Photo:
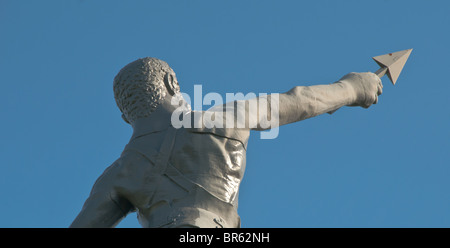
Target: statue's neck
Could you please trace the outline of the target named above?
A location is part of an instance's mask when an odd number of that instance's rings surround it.
[[[132,123],[133,131],[133,137],[139,136],[148,133],[165,130],[167,127],[171,125],[171,113],[169,112],[158,112],[158,111],[150,114],[150,116],[145,118],[141,118],[136,120]]]
[[[180,105],[171,105],[171,98],[169,97],[163,101],[161,105],[157,107],[155,111],[151,113],[149,117],[141,118],[136,120],[131,124],[133,128],[133,137],[139,136],[145,134],[153,132],[160,131],[167,129],[171,124],[172,113],[177,110],[182,110],[183,112],[187,112],[191,111],[190,105],[186,102],[184,100],[181,95],[176,95],[180,98],[177,103]]]

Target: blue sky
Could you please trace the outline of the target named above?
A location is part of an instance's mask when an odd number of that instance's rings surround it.
[[[410,48],[414,49],[395,87],[384,77],[384,91],[377,104],[368,109],[344,108],[331,115],[324,115],[280,128],[279,138],[262,141],[256,132],[250,137],[247,156],[247,170],[241,187],[239,211],[243,227],[450,227],[450,157],[449,56],[450,2],[444,1],[194,1],[0,1],[0,73],[1,77],[0,168],[0,227],[67,227],[79,212],[95,180],[120,154],[131,134],[131,127],[122,121],[113,97],[112,80],[120,68],[137,58],[151,56],[167,61],[176,72],[182,91],[192,95],[195,84],[202,84],[203,92],[217,92],[221,94],[240,92],[270,93],[285,92],[295,86],[333,83],[348,72],[376,71],[378,67],[371,57]],[[135,214],[130,214],[118,227],[139,227]]]

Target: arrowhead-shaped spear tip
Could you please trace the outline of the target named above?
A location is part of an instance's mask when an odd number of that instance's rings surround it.
[[[396,82],[407,60],[413,49],[409,49],[405,50],[386,54],[374,57],[373,58],[378,65],[383,68],[386,67],[388,76],[392,83],[395,85]]]

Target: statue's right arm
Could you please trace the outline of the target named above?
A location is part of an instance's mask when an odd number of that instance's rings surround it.
[[[300,86],[295,87],[285,93],[277,94],[273,94],[248,100],[245,113],[250,119],[257,120],[257,125],[250,128],[254,130],[262,130],[304,120],[318,115],[336,110],[343,106],[359,106],[367,108],[378,101],[378,97],[382,92],[382,84],[380,78],[371,72],[366,73],[349,73],[338,81],[334,83],[326,85]],[[261,100],[266,101],[268,106],[267,111],[262,111],[259,107],[257,111],[249,109],[252,101],[257,101],[261,103]],[[260,104],[254,104],[254,106],[265,106]],[[269,125],[268,120],[271,120]]]
[[[94,185],[88,198],[84,204],[81,211],[70,226],[70,227],[75,228],[84,227],[82,228],[109,227],[115,227],[132,209],[132,205],[125,199],[116,193],[113,186],[115,176],[114,175],[113,164],[98,178]]]
[[[346,106],[360,106],[366,108],[378,102],[378,97],[382,92],[382,84],[379,77],[372,73],[349,73],[338,81],[334,83],[326,85],[302,86],[295,87],[286,93],[279,95],[279,121],[281,125],[299,121],[336,110],[341,107]]]

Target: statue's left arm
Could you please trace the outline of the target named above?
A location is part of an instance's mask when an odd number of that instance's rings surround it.
[[[113,164],[98,178],[94,185],[88,198],[84,204],[81,211],[70,226],[73,228],[96,228],[115,227],[132,209],[132,205],[124,198],[119,195],[114,189],[113,183],[115,178],[109,169],[115,165]]]

